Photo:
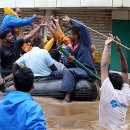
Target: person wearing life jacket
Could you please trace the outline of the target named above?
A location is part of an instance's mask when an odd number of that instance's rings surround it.
[[[18,27],[22,27],[30,24],[34,22],[34,20],[37,16],[35,14],[31,17],[25,18],[24,19],[20,18],[22,15],[22,10],[20,8],[16,8],[15,12],[10,8],[6,8],[8,7],[4,8],[4,14],[2,18],[2,23],[0,27],[0,31],[1,31],[5,30],[10,29],[12,34],[13,34],[14,40],[16,40],[18,35],[20,34],[20,28]]]

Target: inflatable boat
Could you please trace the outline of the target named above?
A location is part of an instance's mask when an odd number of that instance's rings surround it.
[[[65,94],[60,91],[61,90],[62,78],[57,77],[57,78],[54,79],[54,77],[47,77],[45,78],[35,79],[34,85],[35,87],[32,94],[34,96],[45,96],[59,99],[63,99]],[[82,101],[91,101],[96,99],[98,95],[98,93],[97,89],[99,86],[99,85],[96,80],[90,79],[88,80],[84,79],[80,79],[82,80],[77,80],[76,85],[76,87],[74,93],[72,97],[73,100]],[[6,93],[7,92],[15,90],[14,87],[15,86],[10,86],[10,87],[6,89]]]

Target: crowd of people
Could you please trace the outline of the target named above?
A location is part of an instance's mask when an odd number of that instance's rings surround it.
[[[76,79],[88,79],[93,77],[91,75],[72,61],[77,60],[94,73],[96,74],[96,71],[92,55],[92,43],[90,33],[85,24],[77,20],[74,20],[67,16],[62,17],[64,21],[70,24],[70,28],[67,29],[67,34],[64,34],[59,24],[59,20],[51,16],[49,20],[41,19],[41,23],[37,26],[34,22],[37,17],[35,14],[31,17],[27,18],[22,18],[22,10],[18,8],[14,11],[10,9],[12,12],[7,14],[7,9],[2,19],[2,23],[0,27],[0,60],[1,64],[0,79],[0,85],[2,86],[7,80],[13,79],[13,83],[16,90],[5,94],[0,102],[0,114],[2,115],[0,118],[0,130],[9,130],[8,126],[12,130],[27,130],[25,129],[34,130],[46,130],[46,122],[40,105],[35,102],[30,94],[32,93],[34,87],[34,78],[44,77],[49,76],[63,76],[61,90],[65,95],[63,103],[69,103],[71,99],[71,96],[74,92],[76,85]],[[101,61],[101,91],[99,107],[99,121],[100,127],[105,129],[112,130],[125,130],[125,121],[127,109],[129,105],[130,101],[130,91],[128,83],[128,68],[126,60],[121,46],[121,41],[117,36],[116,38],[118,42],[117,49],[120,55],[121,64],[121,68],[122,72],[121,75],[117,73],[109,73],[109,64],[108,60],[109,46],[115,38],[111,33],[105,42],[104,48]],[[39,33],[41,29],[45,27],[45,25],[48,29],[48,40],[54,39],[52,48],[48,51],[49,50],[44,49],[45,43],[43,42],[43,38]],[[62,56],[58,50],[58,46],[62,46],[65,45],[65,50],[71,55],[67,58]],[[33,30],[31,31],[25,28],[21,30],[21,26],[22,27],[27,25],[31,25]],[[17,35],[21,33],[21,36]],[[16,34],[16,29],[18,30]]]

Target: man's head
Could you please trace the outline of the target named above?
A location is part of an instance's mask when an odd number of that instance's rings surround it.
[[[15,12],[19,17],[19,19],[22,15],[22,10],[20,8],[16,8]]]
[[[22,36],[24,37],[30,33],[30,30],[26,28],[25,28],[23,29],[22,30]]]
[[[34,76],[32,70],[28,68],[24,67],[26,68],[21,68],[18,70],[17,71],[14,76],[14,85],[17,91],[28,92],[29,92],[34,88],[33,84],[34,80]]]
[[[54,37],[53,36],[51,32],[49,30],[47,33],[47,39],[50,40]]]
[[[117,73],[109,73],[109,77],[112,84],[114,88],[114,89],[121,90],[122,88],[123,83],[123,79],[121,75]]]
[[[1,38],[4,44],[5,43],[13,43],[14,41],[13,36],[10,30],[5,30],[1,32]]]
[[[33,47],[37,47],[41,48],[43,44],[42,37],[40,35],[36,35],[32,40],[32,45]]]
[[[78,31],[78,29],[74,27],[70,27],[68,30],[68,38],[72,41],[78,40],[77,41],[81,38],[80,37]]]

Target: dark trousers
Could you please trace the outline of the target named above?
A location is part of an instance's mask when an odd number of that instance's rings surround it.
[[[54,76],[63,76],[62,84],[61,89],[61,91],[71,93],[73,93],[75,89],[76,85],[76,79],[85,79],[89,77],[89,74],[84,70],[81,68],[78,67],[74,68],[68,68],[64,70],[53,71],[52,74]]]

